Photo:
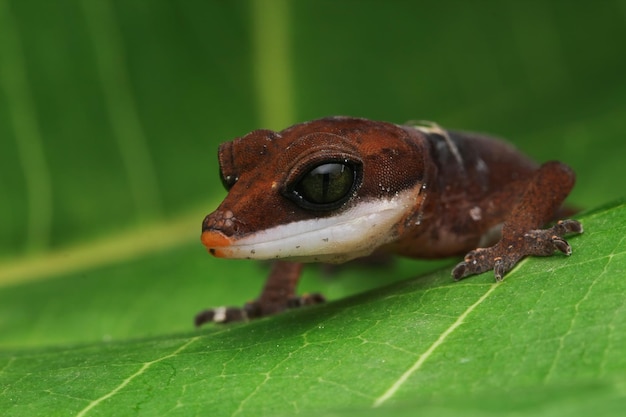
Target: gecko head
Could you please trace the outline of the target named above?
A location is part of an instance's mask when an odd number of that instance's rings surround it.
[[[392,239],[399,223],[420,204],[424,170],[424,144],[418,137],[410,137],[406,129],[392,124],[355,118],[333,117],[295,125],[280,132],[257,130],[220,146],[218,152],[221,180],[229,193],[218,208],[203,220],[201,240],[211,254],[224,258],[285,259],[305,262],[310,261],[340,262],[366,255]]]

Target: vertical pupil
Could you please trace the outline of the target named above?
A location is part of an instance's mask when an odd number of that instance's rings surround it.
[[[325,163],[314,168],[306,174],[296,186],[295,191],[308,202],[316,204],[326,204],[335,203],[346,197],[352,188],[354,180],[354,174],[352,168],[346,164],[338,163]]]
[[[344,170],[344,165],[338,164],[325,164],[315,169],[310,173],[313,175],[318,175],[321,179],[321,201],[328,201],[329,197],[330,189],[330,185],[331,181],[340,177]]]

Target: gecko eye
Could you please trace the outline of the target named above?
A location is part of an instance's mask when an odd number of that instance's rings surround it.
[[[348,161],[340,162],[329,162],[317,165],[302,175],[288,191],[290,197],[304,208],[318,210],[332,210],[338,208],[349,199],[357,184],[358,174],[358,167]]]

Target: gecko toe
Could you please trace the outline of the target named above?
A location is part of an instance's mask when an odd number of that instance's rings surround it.
[[[318,293],[312,293],[310,294],[304,294],[300,296],[294,297],[288,300],[287,304],[287,308],[296,308],[318,304],[326,302],[326,298],[322,294]]]
[[[197,314],[194,319],[194,323],[197,328],[207,323],[213,323],[222,324],[239,321],[243,321],[248,319],[248,313],[245,308],[231,307],[219,307],[215,308],[204,310]]]
[[[571,247],[566,240],[565,240],[558,236],[553,236],[552,239],[552,243],[556,249],[568,256],[571,255],[572,251]]]
[[[573,233],[574,234],[581,234],[585,231],[581,223],[575,220],[569,219],[565,219],[567,220],[562,220],[556,223],[555,227],[561,235]]]
[[[322,294],[314,293],[292,297],[279,303],[268,303],[264,304],[258,300],[248,302],[242,307],[220,307],[209,309],[202,311],[195,316],[194,321],[196,328],[208,323],[224,324],[251,320],[279,313],[289,309],[293,309],[323,303],[327,300]]]
[[[452,276],[455,281],[459,281],[468,274],[468,270],[466,262],[462,262],[458,263],[452,271]]]
[[[503,258],[496,258],[493,269],[494,272],[495,280],[499,282],[502,281],[504,275],[507,271],[505,265],[505,264],[502,259]]]

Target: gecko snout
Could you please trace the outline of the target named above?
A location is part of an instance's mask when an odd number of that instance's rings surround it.
[[[202,224],[202,230],[201,241],[210,253],[218,257],[227,257],[223,250],[232,244],[231,237],[238,232],[237,222],[231,210],[225,211],[216,211],[206,216]]]
[[[207,215],[203,221],[202,228],[202,232],[217,231],[221,232],[224,235],[230,237],[236,234],[239,230],[239,225],[237,220],[234,216],[232,211],[228,210],[224,211],[218,210],[208,215]]]

